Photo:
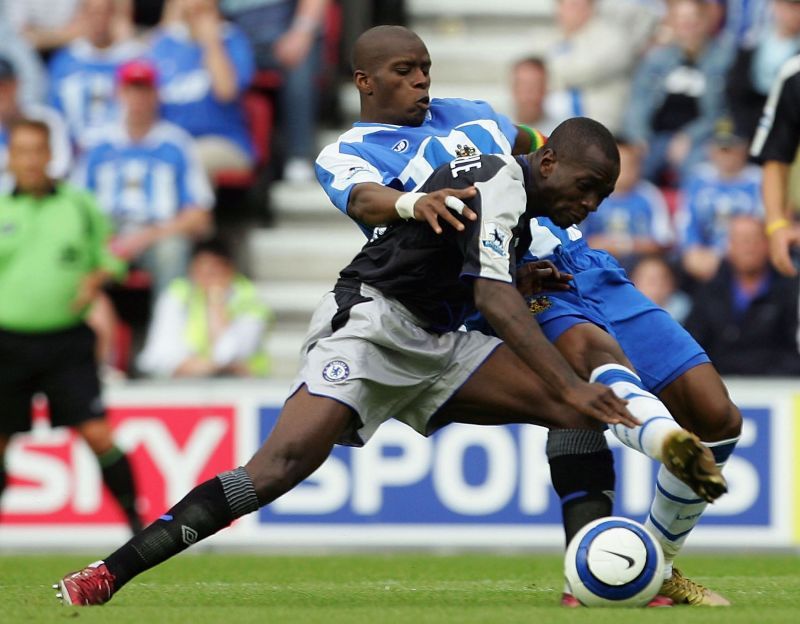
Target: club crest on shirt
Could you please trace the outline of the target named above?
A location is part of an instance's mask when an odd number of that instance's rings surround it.
[[[537,315],[544,311],[548,309],[552,306],[552,301],[545,295],[535,297],[529,300],[529,310],[532,314]]]
[[[409,141],[405,139],[402,139],[393,146],[392,150],[399,153],[405,152],[409,146]]]
[[[510,230],[506,227],[498,223],[492,222],[485,222],[482,227],[481,245],[492,252],[499,257],[506,258],[508,255],[509,242],[512,236]]]
[[[325,380],[331,383],[335,383],[345,381],[350,376],[350,370],[348,364],[341,360],[334,360],[326,364],[324,368],[323,367],[322,375]]]
[[[472,156],[477,154],[477,149],[469,145],[465,145],[457,144],[455,152],[456,157],[461,158]]]

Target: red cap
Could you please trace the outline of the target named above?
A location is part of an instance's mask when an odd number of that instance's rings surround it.
[[[138,59],[140,60],[134,60],[124,64],[118,69],[117,76],[119,84],[124,85],[128,85],[155,86],[157,81],[157,73],[153,64],[146,60]]]

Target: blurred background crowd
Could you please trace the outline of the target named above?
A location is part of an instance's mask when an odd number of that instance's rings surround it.
[[[499,111],[546,134],[565,118],[584,114],[605,123],[617,136],[623,165],[615,193],[581,226],[591,245],[609,251],[624,264],[636,285],[689,329],[725,375],[798,375],[798,279],[780,276],[770,266],[760,190],[761,170],[748,160],[748,149],[769,92],[784,61],[800,52],[800,0],[517,0],[486,7],[486,2],[329,0],[0,0],[0,193],[13,193],[15,182],[8,169],[7,132],[19,118],[43,121],[50,131],[49,175],[90,191],[113,225],[112,252],[129,263],[127,277],[100,293],[89,316],[107,378],[292,375],[304,326],[317,300],[361,244],[358,231],[326,201],[315,181],[316,152],[356,120],[356,92],[349,84],[349,55],[353,40],[364,28],[381,23],[403,23],[418,31],[432,55],[432,96],[486,99]]]

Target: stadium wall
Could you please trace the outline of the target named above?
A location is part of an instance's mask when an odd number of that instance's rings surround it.
[[[533,427],[448,427],[429,440],[391,420],[363,450],[337,447],[329,460],[303,484],[271,506],[241,520],[208,542],[212,546],[290,548],[368,547],[427,547],[480,548],[561,547],[562,541],[558,503],[549,485],[544,431]],[[246,461],[274,424],[287,387],[282,384],[223,381],[203,384],[125,385],[108,390],[109,413],[120,445],[131,452],[141,491],[140,506],[149,521],[159,515],[193,486],[222,470]],[[710,508],[689,545],[735,550],[744,547],[787,547],[800,545],[800,389],[795,381],[731,380],[728,385],[745,418],[742,440],[726,470],[731,492]],[[99,471],[89,449],[68,430],[51,430],[41,409],[32,433],[14,438],[7,457],[11,483],[3,498],[0,522],[0,549],[108,548],[127,536],[122,518],[102,486]],[[648,511],[656,465],[613,441],[618,473],[616,512],[641,520]]]

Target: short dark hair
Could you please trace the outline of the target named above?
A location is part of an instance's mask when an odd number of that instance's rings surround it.
[[[192,259],[203,253],[207,253],[223,260],[232,265],[234,264],[234,260],[233,255],[229,246],[225,241],[218,237],[211,237],[197,242],[193,245],[191,253]]]
[[[517,60],[513,63],[512,68],[514,70],[526,65],[530,65],[535,67],[543,72],[547,73],[547,68],[545,62],[541,57],[535,56],[527,56]]]
[[[583,162],[588,149],[593,146],[598,148],[601,152],[610,162],[619,164],[619,153],[615,138],[605,126],[595,120],[585,117],[574,117],[566,120],[557,126],[550,135],[544,148],[551,148],[558,159],[564,159],[574,162]]]
[[[39,132],[44,135],[49,145],[50,141],[50,127],[43,121],[37,119],[23,118],[14,120],[9,126],[8,133],[9,141],[16,131],[23,129],[31,129]]]

